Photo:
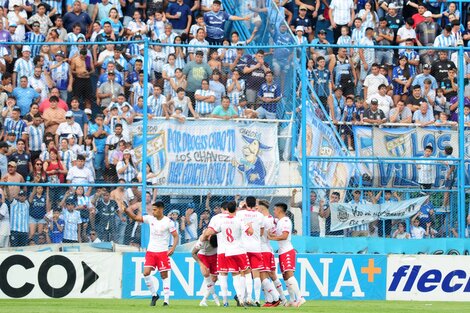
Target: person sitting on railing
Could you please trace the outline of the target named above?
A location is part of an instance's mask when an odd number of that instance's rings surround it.
[[[400,100],[399,100],[395,108],[392,108],[390,111],[389,118],[389,122],[392,123],[411,123],[412,121],[412,113],[410,109],[406,106],[405,105],[404,101]]]

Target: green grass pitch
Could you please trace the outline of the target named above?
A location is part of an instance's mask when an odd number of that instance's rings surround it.
[[[286,311],[337,313],[385,313],[389,312],[398,313],[408,312],[413,313],[420,313],[424,312],[429,313],[440,313],[444,312],[455,313],[459,313],[470,312],[470,303],[462,302],[414,302],[392,301],[308,301],[305,305],[300,308],[287,308],[283,307],[271,308],[237,308],[234,301],[230,301],[230,307],[226,308],[222,307],[216,307],[212,302],[208,302],[209,307],[198,307],[199,301],[194,301],[172,300],[169,307],[162,307],[163,302],[159,300],[156,307],[149,307],[149,300],[94,299],[56,299],[38,300],[19,299],[15,300],[0,300],[0,312],[5,313],[102,313],[100,312],[115,313],[124,312],[128,313],[143,312],[162,312],[211,313],[260,311],[275,311],[279,312]]]

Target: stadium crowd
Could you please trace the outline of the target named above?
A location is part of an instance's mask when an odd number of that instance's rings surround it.
[[[154,188],[148,192],[133,188],[118,187],[113,189],[84,187],[66,188],[59,185],[66,182],[78,185],[97,182],[125,184],[142,181],[142,174],[130,139],[130,126],[143,118],[174,118],[183,124],[188,117],[229,119],[237,117],[274,119],[284,117],[279,105],[283,100],[286,70],[297,60],[294,51],[288,49],[256,50],[253,55],[240,47],[257,41],[260,27],[268,26],[270,42],[275,45],[294,43],[327,44],[330,36],[335,48],[316,46],[308,50],[308,80],[333,121],[370,124],[395,123],[454,126],[457,122],[457,54],[444,51],[436,52],[435,47],[456,47],[470,42],[470,22],[463,26],[467,11],[459,12],[455,3],[446,2],[441,11],[441,2],[336,0],[274,1],[286,19],[272,18],[272,6],[260,1],[247,1],[240,16],[227,14],[219,0],[135,1],[104,0],[100,1],[6,0],[0,10],[0,103],[1,115],[0,170],[3,183],[33,182],[58,184],[47,188],[6,185],[0,190],[2,205],[0,209],[0,246],[21,245],[49,242],[113,241],[126,244],[138,244],[138,227],[123,216],[123,207],[153,202],[158,198]],[[194,207],[182,213],[171,211],[181,223],[185,241],[197,239],[197,226],[206,225],[212,209],[194,213]],[[252,35],[243,42],[237,32],[225,30],[228,21],[240,21],[250,28]],[[145,38],[151,39],[148,55],[148,77],[144,77],[144,44],[131,42]],[[353,149],[349,126],[339,128],[347,145]],[[465,110],[465,123],[470,123],[470,101]],[[150,184],[154,175],[148,165],[145,169]],[[148,98],[144,99],[144,80],[148,80]],[[467,52],[463,72],[470,72]],[[398,50],[382,49],[377,46],[401,46]],[[148,106],[148,116],[143,116],[144,100]],[[425,50],[415,50],[413,46],[430,46]],[[344,48],[343,45],[358,45],[362,48]],[[213,44],[225,46],[221,48],[207,48]]]

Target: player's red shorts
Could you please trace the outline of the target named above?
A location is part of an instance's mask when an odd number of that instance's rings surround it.
[[[217,275],[217,254],[212,255],[208,255],[198,254],[198,256],[202,263],[208,268],[211,275]]]
[[[250,252],[248,252],[246,253],[249,261],[249,265],[252,270],[260,270],[264,268],[263,258],[262,253],[258,252],[259,253]]]
[[[159,252],[153,252],[147,251],[145,257],[145,262],[144,267],[152,267],[156,269],[160,272],[162,272],[171,270],[171,266],[167,251]]]
[[[244,254],[235,255],[229,256],[225,256],[227,264],[227,268],[228,272],[236,272],[243,271],[247,270],[250,266],[249,265],[249,261],[247,256],[246,253]]]
[[[279,262],[281,274],[287,271],[295,271],[296,259],[296,254],[294,249],[279,255]]]
[[[221,253],[222,254],[217,254],[217,267],[216,265],[217,272],[220,272],[225,273],[228,271],[227,268],[227,263],[226,259],[225,254]]]
[[[260,271],[267,272],[274,271],[276,268],[274,256],[274,254],[270,252],[262,252],[263,260],[263,269]]]

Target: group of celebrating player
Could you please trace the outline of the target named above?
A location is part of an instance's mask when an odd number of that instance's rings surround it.
[[[268,201],[258,200],[254,197],[250,196],[238,204],[234,201],[222,203],[222,212],[212,217],[208,227],[200,237],[193,249],[192,254],[200,266],[206,289],[200,306],[207,306],[207,299],[212,295],[216,305],[222,305],[215,291],[215,283],[219,281],[224,308],[228,306],[228,274],[231,273],[238,306],[261,306],[260,299],[262,289],[265,300],[264,307],[273,307],[281,305],[298,307],[307,302],[301,295],[298,283],[294,275],[296,260],[296,254],[291,242],[292,222],[286,215],[288,206],[284,203],[277,203],[274,207],[274,217],[270,215]],[[159,298],[151,274],[154,270],[159,270],[162,280],[164,300],[163,306],[169,305],[170,283],[167,272],[171,269],[169,257],[174,253],[178,239],[178,235],[169,218],[164,215],[164,202],[157,202],[153,204],[153,215],[138,215],[130,209],[126,209],[126,213],[131,219],[148,224],[150,228],[150,238],[145,257],[144,272],[144,280],[152,295],[151,306],[154,306]],[[271,240],[278,242],[278,249],[280,269],[289,294],[289,301],[285,298],[281,282],[277,277],[273,250],[269,242]],[[170,236],[173,236],[173,244],[169,249]],[[255,297],[253,302],[252,296],[253,289]]]

